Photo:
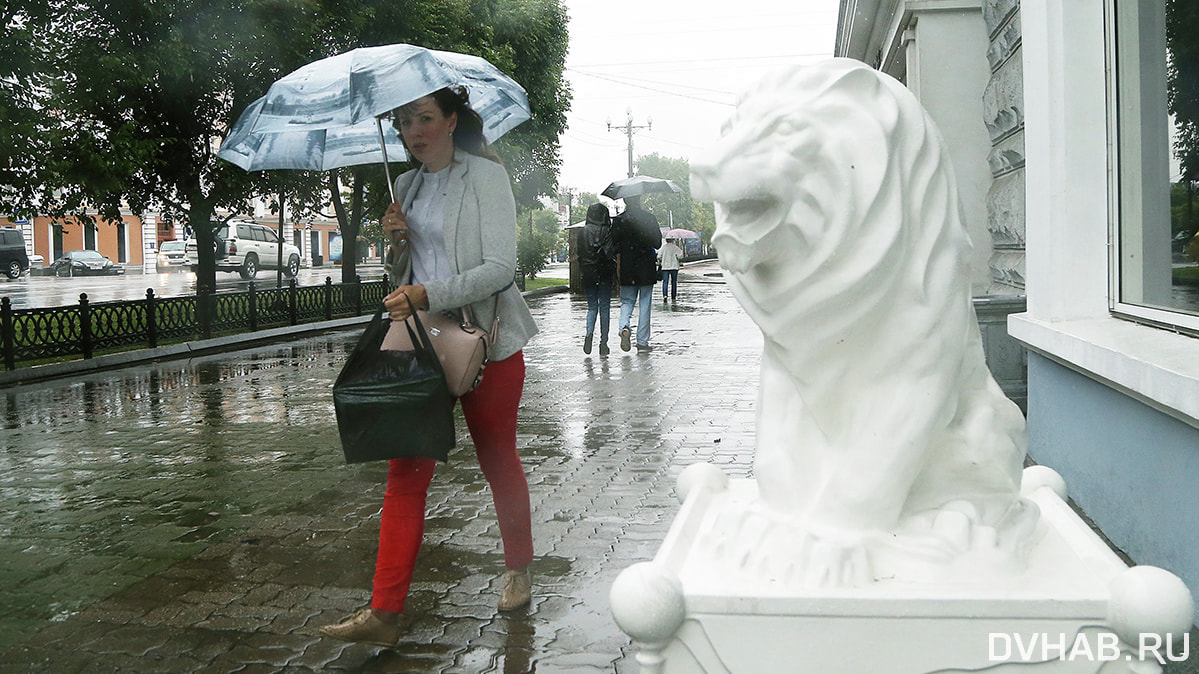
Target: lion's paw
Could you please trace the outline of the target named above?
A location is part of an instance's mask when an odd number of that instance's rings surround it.
[[[1037,540],[1036,530],[1039,519],[1039,509],[1029,501],[1017,500],[997,521],[988,522],[975,505],[967,501],[954,501],[934,510],[907,518],[871,551],[879,577],[919,581],[963,579],[992,572],[1016,573],[1024,566],[1026,549]]]
[[[716,518],[706,536],[710,545],[708,553],[723,572],[740,579],[770,585],[817,588],[862,586],[873,580],[866,539],[839,533],[835,536],[820,535],[783,518],[759,509],[722,511]]]

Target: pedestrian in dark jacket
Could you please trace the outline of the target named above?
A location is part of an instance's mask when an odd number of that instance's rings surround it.
[[[630,350],[631,331],[630,326],[634,305],[639,305],[639,313],[636,338],[637,349],[649,351],[650,319],[653,289],[658,279],[656,250],[662,243],[661,231],[654,215],[640,207],[640,196],[629,196],[624,198],[626,209],[614,221],[620,259],[621,308],[620,323],[621,346],[624,351]]]
[[[607,207],[601,203],[594,203],[588,208],[586,220],[580,240],[578,256],[584,290],[588,306],[583,352],[590,355],[592,349],[595,324],[598,316],[601,332],[599,350],[601,357],[609,353],[608,341],[610,320],[610,303],[616,270],[616,247],[612,231],[610,214]]]

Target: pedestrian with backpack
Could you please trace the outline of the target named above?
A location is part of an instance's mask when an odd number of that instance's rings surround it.
[[[594,203],[588,209],[585,224],[581,237],[578,256],[581,273],[581,279],[588,306],[583,351],[589,355],[592,350],[595,325],[598,316],[600,327],[600,339],[599,352],[602,357],[609,354],[608,343],[612,289],[616,271],[616,245],[613,237],[610,214],[607,207],[601,203]]]

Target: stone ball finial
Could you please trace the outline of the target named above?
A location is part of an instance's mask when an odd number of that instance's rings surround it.
[[[1125,643],[1137,648],[1143,641],[1143,635],[1157,635],[1161,644],[1169,644],[1171,639],[1189,631],[1194,615],[1195,605],[1191,593],[1181,579],[1164,569],[1148,565],[1132,567],[1116,576],[1109,585],[1110,593],[1108,623],[1112,631]]]
[[[714,492],[720,492],[727,488],[729,480],[728,476],[715,465],[708,463],[698,463],[687,466],[680,474],[676,483],[676,494],[680,502],[685,502],[688,496],[697,488],[708,487]]]
[[[1041,487],[1048,487],[1064,501],[1067,499],[1067,487],[1064,479],[1054,470],[1044,465],[1032,465],[1023,470],[1021,480],[1021,494],[1027,498]]]
[[[682,624],[686,614],[685,601],[681,582],[668,568],[652,562],[641,562],[625,569],[617,578],[611,588],[609,596],[612,614],[617,624],[626,634],[643,643],[661,643],[670,638]]]

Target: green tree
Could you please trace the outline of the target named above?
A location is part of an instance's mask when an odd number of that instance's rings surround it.
[[[50,43],[40,35],[42,27],[49,23],[50,7],[46,0],[29,0],[25,2],[7,2],[0,6],[0,52],[5,56],[0,62],[0,210],[0,214],[24,216],[32,214],[38,197],[35,187],[41,181],[37,158],[43,156],[48,146],[45,136],[39,130],[43,93],[51,75],[41,66],[50,59]]]
[[[1169,112],[1173,115],[1177,133],[1174,148],[1176,156],[1180,162],[1183,181],[1199,181],[1199,40],[1195,39],[1199,31],[1199,4],[1191,0],[1166,0],[1167,80],[1167,99]]]
[[[302,64],[356,47],[402,42],[483,55],[525,85],[535,118],[507,136],[498,147],[514,177],[536,176],[534,195],[553,189],[559,164],[557,136],[564,129],[569,93],[561,76],[566,46],[566,16],[559,0],[458,0],[430,3],[413,0],[374,0],[348,5],[332,0],[212,0],[202,3],[153,0],[79,0],[33,0],[9,16],[0,43],[45,44],[13,62],[14,78],[0,86],[0,106],[12,105],[3,121],[30,120],[6,125],[5,148],[30,154],[37,164],[1,174],[0,195],[10,213],[29,203],[47,215],[78,215],[89,220],[88,209],[97,209],[100,218],[117,219],[123,204],[138,213],[157,210],[179,213],[199,240],[201,287],[214,287],[213,222],[215,212],[246,213],[251,197],[283,198],[293,212],[314,212],[331,197],[346,239],[351,272],[358,224],[381,214],[389,200],[381,167],[356,167],[331,174],[288,171],[249,174],[215,157],[215,150],[241,112],[276,79]],[[342,185],[349,187],[349,204],[339,203]]]
[[[158,2],[154,0],[81,0],[69,3],[55,0],[44,28],[54,44],[55,59],[41,64],[52,76],[43,102],[45,134],[53,140],[40,168],[40,210],[56,216],[72,214],[88,219],[87,208],[95,208],[103,219],[117,219],[124,204],[137,214],[155,210],[181,213],[198,239],[201,268],[200,286],[214,287],[213,223],[215,211],[247,212],[249,196],[290,192],[304,177],[249,174],[215,157],[215,149],[243,104],[260,95],[272,79],[310,59],[309,16],[304,4],[280,0],[213,0],[204,3]]]
[[[539,206],[531,209],[519,208],[517,217],[518,267],[531,280],[547,266],[549,255],[555,250],[559,240],[559,229],[557,216],[553,212]]]
[[[692,230],[700,233],[702,250],[706,253],[710,251],[711,240],[716,228],[714,210],[714,205],[710,202],[693,201],[692,206]]]
[[[639,157],[637,163],[637,174],[672,180],[683,191],[679,193],[655,193],[646,195],[642,200],[642,206],[654,213],[661,225],[670,228],[677,228],[700,232],[703,245],[708,246],[715,228],[713,204],[692,200],[689,184],[690,174],[689,162],[685,159],[664,157],[655,153]]]
[[[573,224],[585,221],[587,212],[590,205],[600,202],[599,196],[593,193],[583,192],[574,197],[570,210],[570,223]]]

